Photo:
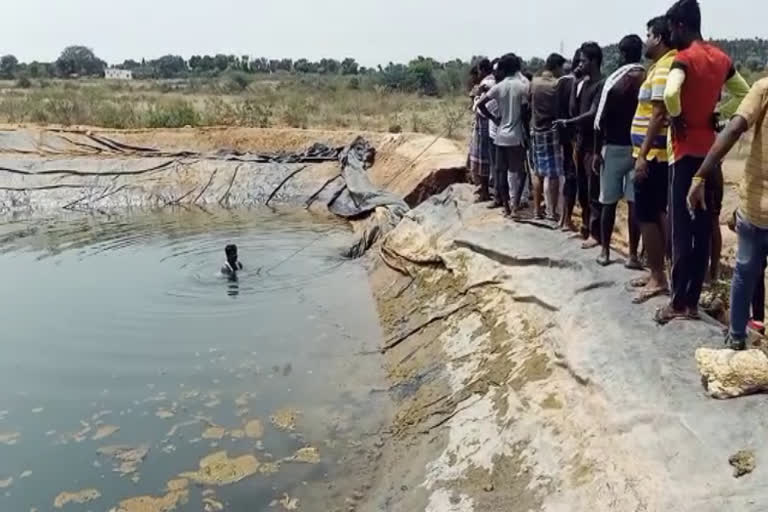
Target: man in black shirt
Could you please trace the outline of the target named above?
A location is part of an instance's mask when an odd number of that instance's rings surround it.
[[[582,221],[581,234],[585,241],[583,248],[592,248],[601,244],[601,231],[600,176],[593,171],[596,146],[594,123],[604,80],[601,71],[603,55],[600,46],[594,42],[586,42],[581,46],[580,53],[581,62],[580,67],[585,76],[584,80],[576,86],[576,117],[560,120],[556,124],[566,129],[573,126],[576,131],[575,156],[577,172],[577,180],[578,198],[582,213]],[[590,236],[594,239],[589,241]]]
[[[629,207],[629,258],[625,266],[630,269],[643,270],[637,255],[640,235],[639,228],[634,219],[634,164],[631,131],[638,102],[639,90],[645,79],[645,69],[640,63],[643,51],[643,43],[639,36],[631,35],[623,38],[619,43],[620,67],[606,79],[599,101],[595,122],[597,149],[595,161],[596,170],[600,171],[601,187],[600,201],[602,206],[601,231],[602,252],[597,261],[602,267],[610,264],[610,245],[614,228],[618,201],[623,197],[627,200]]]

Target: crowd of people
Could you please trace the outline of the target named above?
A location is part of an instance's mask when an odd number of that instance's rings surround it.
[[[619,41],[620,67],[607,76],[603,75],[603,51],[595,41],[582,44],[570,62],[556,52],[548,57],[544,70],[535,77],[525,73],[522,59],[511,52],[495,60],[483,59],[473,66],[471,96],[475,117],[468,161],[479,202],[490,202],[489,208],[502,209],[506,217],[518,219],[529,216],[565,231],[578,231],[573,219],[576,202],[581,209],[579,232],[585,249],[600,247],[597,265],[612,264],[611,245],[619,203],[623,198],[628,204],[628,268],[648,272],[629,283],[636,293],[633,303],[640,304],[659,296],[669,295],[669,302],[655,311],[654,319],[662,326],[676,319],[700,319],[699,302],[706,279],[717,279],[722,241],[719,221],[723,200],[722,161],[741,136],[754,126],[755,134],[742,185],[741,204],[733,218],[739,244],[731,294],[731,326],[726,342],[734,350],[745,350],[749,320],[764,320],[764,275],[768,253],[768,145],[763,143],[768,125],[768,78],[749,87],[728,55],[702,38],[700,8],[697,0],[679,0],[664,14],[653,18],[645,24],[646,39],[631,34]]]

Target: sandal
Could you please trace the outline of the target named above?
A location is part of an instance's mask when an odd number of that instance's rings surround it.
[[[674,310],[670,303],[668,305],[657,309],[654,315],[654,319],[659,326],[664,326],[674,320],[679,319],[684,319],[688,317],[687,312],[679,312]]]
[[[636,259],[629,258],[625,264],[625,268],[631,270],[636,270],[640,271],[644,270],[644,268],[642,264],[639,260],[635,258]]]
[[[650,276],[643,276],[645,277],[635,278],[631,280],[627,283],[627,288],[630,292],[633,289],[645,288],[650,281]]]
[[[582,249],[591,249],[600,246],[600,243],[595,240],[586,240],[582,245]]]
[[[636,305],[640,305],[645,303],[657,297],[664,296],[670,294],[668,288],[655,288],[657,289],[643,291],[638,294],[631,302]]]
[[[607,267],[607,266],[611,265],[612,262],[610,258],[603,255],[600,255],[596,260],[597,264],[603,267]]]

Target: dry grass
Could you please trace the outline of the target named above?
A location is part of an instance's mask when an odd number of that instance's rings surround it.
[[[369,85],[362,86],[347,79],[328,80],[310,76],[255,80],[245,82],[237,77],[164,81],[107,82],[102,80],[60,81],[33,81],[31,88],[22,88],[11,82],[0,82],[0,122],[98,126],[112,128],[142,128],[225,125],[232,126],[277,127],[365,130],[388,132],[411,131],[465,139],[470,128],[470,115],[465,97],[457,96],[434,98],[388,91]]]

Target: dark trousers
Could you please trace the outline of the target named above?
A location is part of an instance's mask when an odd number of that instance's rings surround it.
[[[599,200],[600,196],[600,176],[592,170],[594,155],[591,150],[577,149],[576,154],[577,192],[582,218],[582,234],[587,238],[591,235],[596,241],[600,242],[600,234],[602,205]]]
[[[496,146],[496,154],[495,169],[496,173],[494,179],[497,196],[497,200],[504,204],[510,203],[509,177],[513,177],[516,184],[515,196],[513,206],[519,205],[523,185],[524,187],[525,157],[525,151],[523,146]]]
[[[671,166],[670,204],[671,235],[672,247],[672,304],[675,310],[681,311],[687,308],[697,308],[700,297],[710,255],[713,222],[711,210],[700,210],[690,211],[687,204],[687,195],[693,179],[704,158],[684,157]],[[714,194],[707,190],[707,205],[713,204]]]
[[[563,151],[564,183],[563,193],[566,204],[570,205],[575,204],[577,189],[576,165],[574,159],[574,151],[572,143],[569,140],[562,143]]]

